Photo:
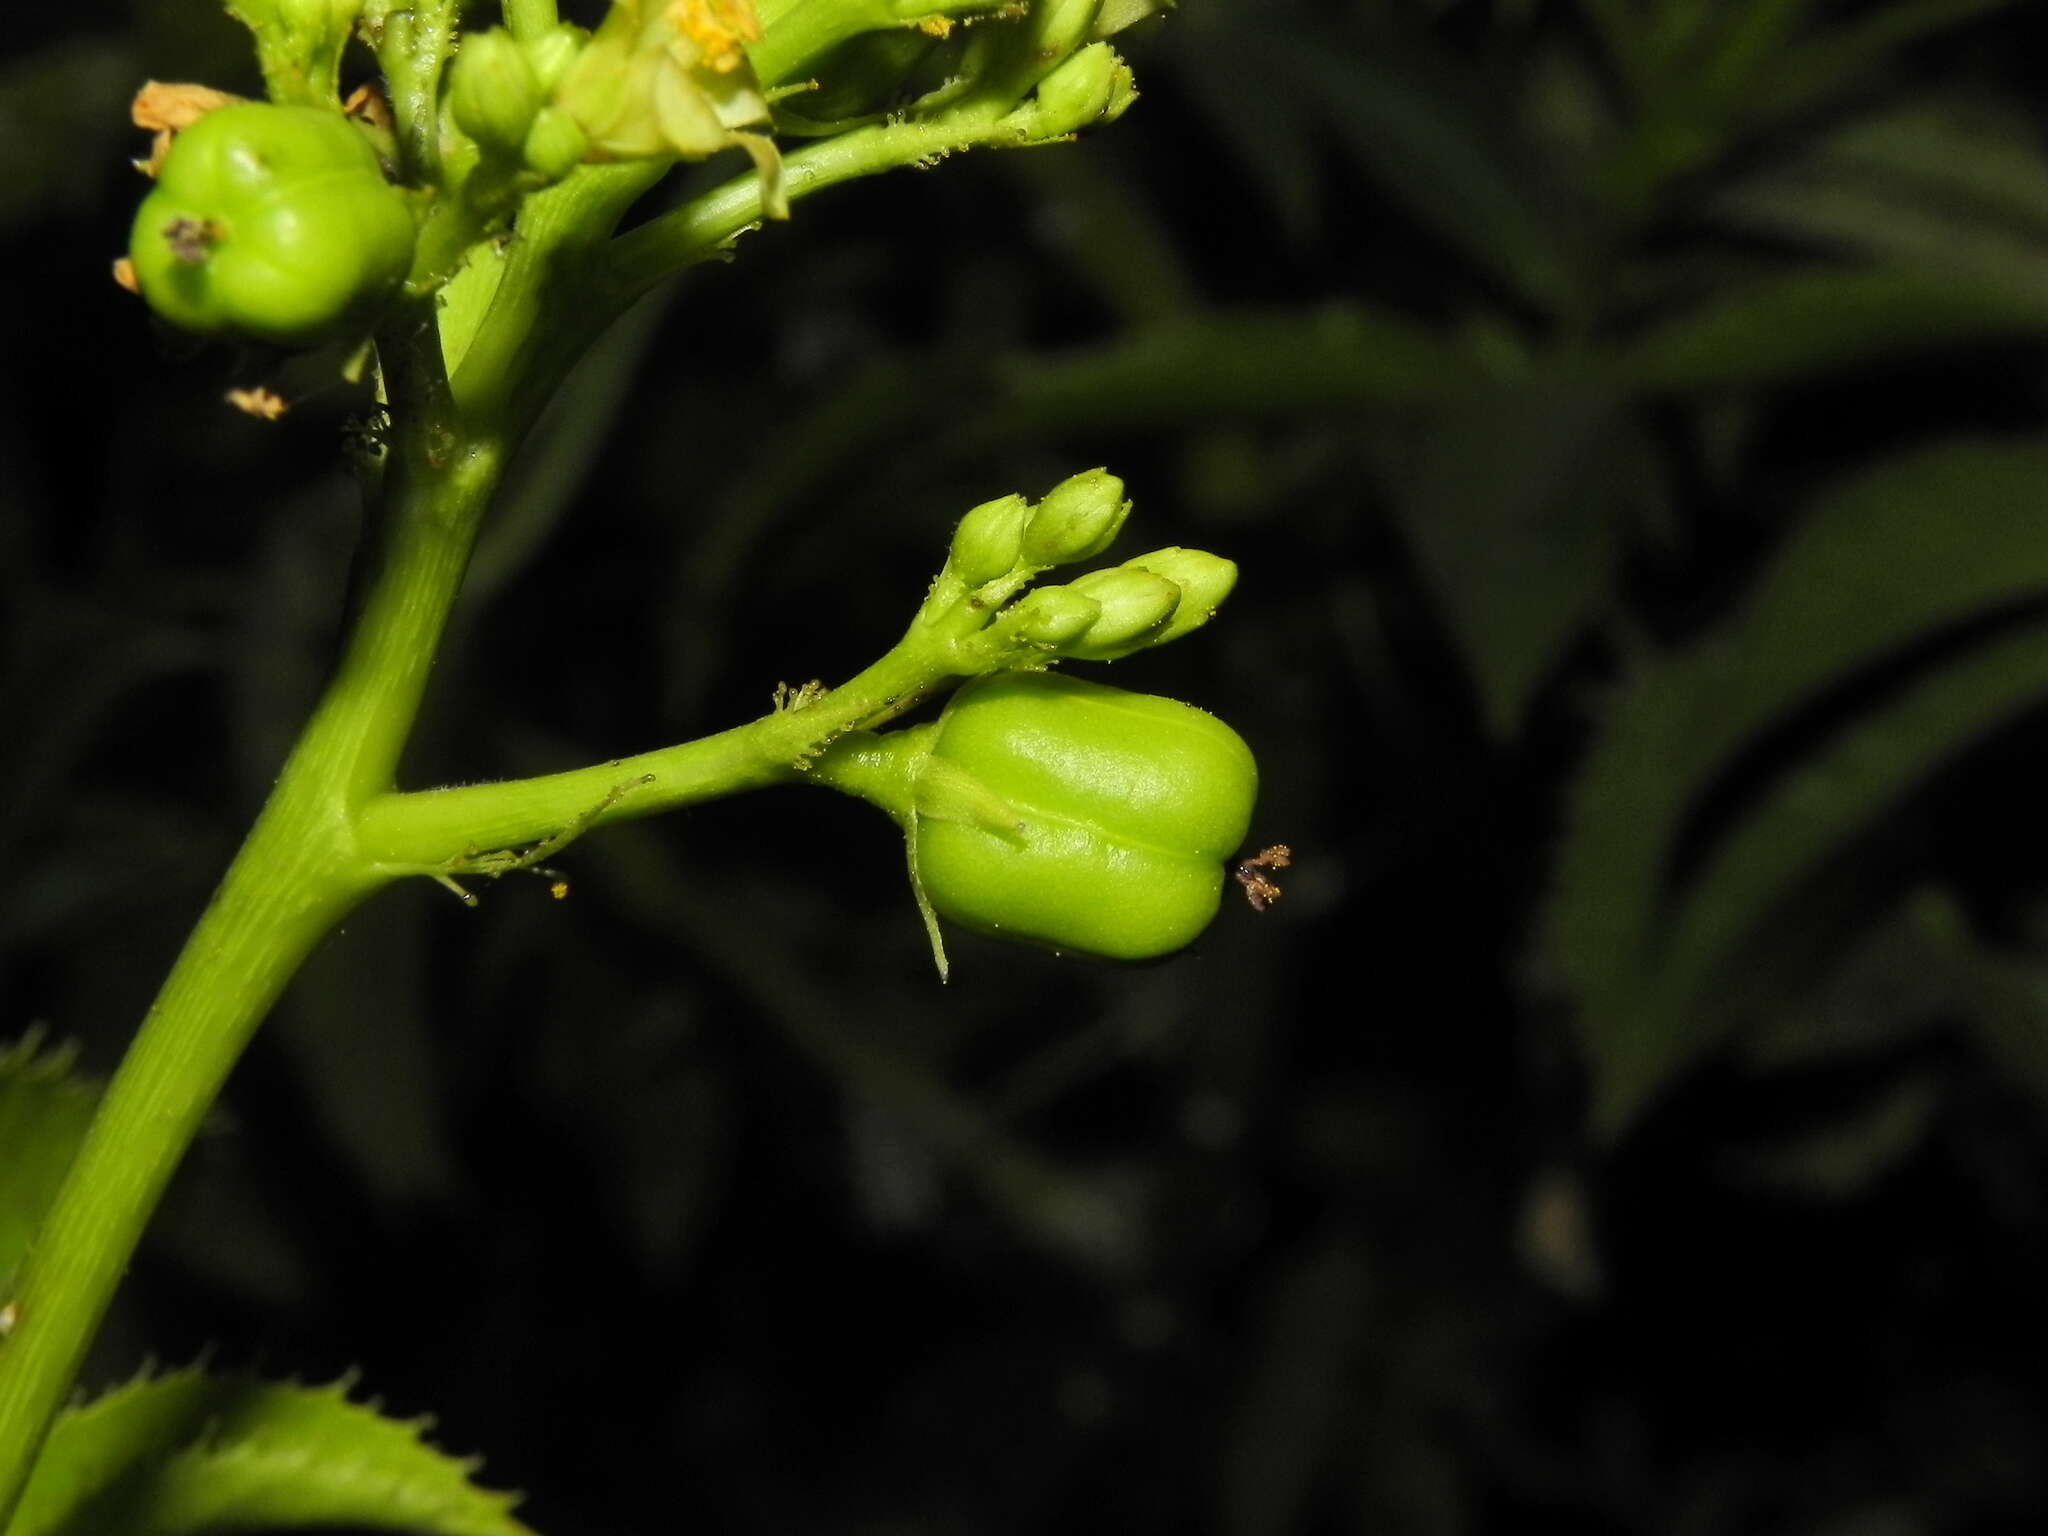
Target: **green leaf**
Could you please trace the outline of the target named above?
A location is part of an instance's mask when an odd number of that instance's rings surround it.
[[[1954,286],[1990,285],[2015,298],[2038,291],[2048,276],[2048,162],[2035,147],[2027,122],[1990,104],[1932,101],[1846,123],[1804,155],[1779,161],[1731,186],[1713,203],[1714,216],[1749,230],[1885,260],[1889,266],[1915,267]]]
[[[1618,374],[1633,388],[1653,392],[1746,389],[1824,374],[1882,358],[1926,353],[1948,347],[2048,333],[2048,286],[1958,282],[1935,272],[1894,265],[1861,269],[1811,266],[1749,285],[1650,330],[1623,348],[1615,364]]]
[[[1305,102],[1293,92],[1271,89],[1245,90],[1241,61],[1227,39],[1212,39],[1211,17],[1198,7],[1165,32],[1164,49],[1193,106],[1211,118],[1214,132],[1248,183],[1262,197],[1274,224],[1288,240],[1305,244],[1316,236],[1323,223],[1323,172],[1317,156],[1303,151],[1313,134],[1313,120]]]
[[[1769,69],[1758,81],[1758,117],[1779,120],[1801,113],[1810,113],[1822,102],[1860,84],[1889,62],[1888,58],[1923,38],[1963,25],[2014,4],[2017,0],[1892,0],[1836,27],[1816,31],[1776,54]]]
[[[1191,417],[1253,418],[1354,411],[1360,408],[1431,402],[1472,390],[1485,376],[1464,347],[1393,312],[1357,302],[1310,311],[1242,312],[1161,324],[1104,347],[1031,358],[1010,370],[1005,395],[1007,430],[1022,434],[1084,426],[1105,430],[1184,422]]]
[[[1227,151],[1246,164],[1289,230],[1300,230],[1319,209],[1321,139],[1333,138],[1415,221],[1469,262],[1539,308],[1570,308],[1580,282],[1559,240],[1557,221],[1534,193],[1542,169],[1527,152],[1525,134],[1502,107],[1509,93],[1472,85],[1469,69],[1390,29],[1372,28],[1369,46],[1333,46],[1333,34],[1261,8],[1184,7],[1168,39],[1176,72],[1189,80],[1193,104],[1212,115]]]
[[[1321,1234],[1308,1249],[1285,1260],[1258,1310],[1256,1342],[1218,1459],[1217,1526],[1227,1536],[1276,1536],[1301,1528],[1349,1404],[1347,1396],[1364,1345],[1374,1302],[1372,1264],[1364,1243],[1352,1232],[1339,1229]]]
[[[1672,920],[1644,1017],[1723,1022],[1725,1010],[1694,1007],[1695,999],[1710,999],[1721,976],[1739,965],[1748,940],[1775,920],[1797,921],[1795,900],[1802,881],[1894,813],[1916,784],[2048,696],[2048,626],[2032,624],[1980,648],[1917,684],[1838,734],[1822,751],[1783,778],[1729,837],[1688,889]],[[1651,1073],[1680,1067],[1718,1032],[1711,1027],[1673,1041]]]
[[[16,1269],[80,1146],[99,1099],[99,1086],[73,1074],[74,1048],[42,1049],[40,1035],[33,1031],[13,1046],[0,1049],[0,1303],[6,1299]]]
[[[1724,1159],[1729,1172],[1740,1180],[1821,1201],[1843,1201],[1867,1194],[1877,1182],[1909,1159],[1920,1148],[1944,1103],[1940,1083],[1929,1075],[1908,1077],[1875,1099],[1835,1118],[1830,1124],[1792,1140],[1733,1152]]]
[[[1631,473],[1613,385],[1599,370],[1565,360],[1547,365],[1526,381],[1484,393],[1433,418],[1415,441],[1412,458],[1391,481],[1402,489],[1395,506],[1421,564],[1460,639],[1490,727],[1498,737],[1515,730],[1531,692],[1548,676],[1605,595],[1618,546],[1617,529],[1627,497],[1651,481],[1650,471]]]
[[[1530,193],[1533,167],[1517,164],[1505,134],[1497,134],[1473,102],[1453,99],[1419,59],[1371,57],[1249,31],[1234,40],[1241,60],[1266,73],[1268,89],[1301,92],[1317,104],[1354,158],[1427,229],[1524,298],[1550,311],[1572,308],[1579,280],[1557,240],[1558,224]]]
[[[59,1418],[6,1536],[177,1536],[329,1525],[451,1536],[532,1536],[509,1512],[516,1496],[480,1490],[469,1479],[475,1463],[451,1459],[421,1440],[426,1421],[400,1423],[347,1399],[347,1382],[316,1388],[210,1375],[196,1368],[126,1385]]]
[[[1736,756],[1800,707],[1928,634],[2048,591],[2048,449],[1968,442],[1934,449],[1869,473],[1821,500],[1765,573],[1740,613],[1687,653],[1650,669],[1619,697],[1577,780],[1540,949],[1549,976],[1572,997],[1596,1082],[1596,1121],[1607,1134],[1621,1130],[1652,1096],[1732,1026],[1715,980],[1772,905],[1933,768],[2048,690],[2048,657],[2035,630],[1993,641],[1839,733],[1821,756],[1780,779],[1711,853],[1687,891],[1665,889],[1680,838],[1703,797]]]

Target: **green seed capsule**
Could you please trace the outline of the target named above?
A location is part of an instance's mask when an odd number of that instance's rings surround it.
[[[300,347],[321,344],[368,322],[405,277],[411,264],[416,225],[403,197],[386,180],[366,138],[337,113],[314,108],[251,102],[215,110],[179,133],[134,221],[130,257],[141,294],[162,318],[188,331]]]
[[[1256,764],[1241,737],[1213,716],[1174,700],[1132,693],[1054,674],[1024,673],[989,677],[961,689],[942,715],[920,776],[912,845],[915,874],[931,906],[942,916],[987,933],[1119,959],[1145,959],[1178,950],[1197,937],[1217,913],[1228,859],[1245,838],[1256,792]]]

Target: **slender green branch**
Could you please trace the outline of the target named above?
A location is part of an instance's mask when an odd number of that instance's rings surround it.
[[[454,0],[424,0],[401,9],[387,9],[376,25],[375,52],[388,83],[392,109],[397,123],[402,179],[410,184],[436,186],[442,181],[437,102],[441,72],[454,47],[458,6]]]
[[[552,775],[382,796],[364,806],[356,823],[362,855],[380,862],[387,875],[457,872],[481,852],[541,842],[571,827],[589,827],[639,817],[778,783],[802,780],[813,755],[846,733],[878,725],[908,710],[955,674],[936,647],[904,645],[812,703],[778,712],[700,740]]]
[[[981,146],[1023,146],[1038,141],[1028,115],[1014,115],[990,120],[914,120],[873,125],[812,144],[785,157],[785,189],[791,202],[839,184],[909,166],[927,166],[952,153]],[[601,270],[618,309],[663,279],[718,256],[742,234],[759,225],[764,217],[760,180],[751,174],[738,177],[612,241]]]
[[[504,0],[503,10],[506,26],[515,39],[525,42],[543,35],[558,23],[556,0]]]

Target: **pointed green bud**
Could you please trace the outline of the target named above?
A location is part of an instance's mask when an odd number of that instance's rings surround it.
[[[1102,661],[1118,659],[1153,643],[1153,636],[1165,626],[1181,601],[1181,590],[1173,581],[1146,571],[1119,567],[1087,573],[1070,584],[1070,590],[1082,593],[1100,605],[1100,615],[1082,635],[1062,646],[1064,654],[1072,659]]]
[[[948,562],[950,572],[971,589],[1010,574],[1020,562],[1025,524],[1030,516],[1030,505],[1022,495],[1012,494],[975,507],[963,517],[954,534]]]
[[[1102,552],[1115,539],[1132,507],[1124,497],[1122,480],[1099,467],[1071,477],[1050,491],[1032,513],[1024,531],[1022,555],[1026,563],[1041,568],[1084,561]]]
[[[1162,14],[1173,7],[1175,0],[1104,0],[1091,32],[1095,40],[1105,39],[1153,16]]]
[[[1116,95],[1119,71],[1127,78],[1129,73],[1110,44],[1097,42],[1077,51],[1039,82],[1036,92],[1039,132],[1048,138],[1071,134],[1106,116]]]
[[[492,29],[468,36],[451,66],[448,101],[453,122],[488,154],[506,157],[520,156],[543,99],[542,87],[524,50],[504,29]]]
[[[1057,649],[1077,640],[1101,617],[1101,606],[1093,599],[1064,585],[1033,590],[1004,613],[999,627],[1004,634],[1036,646]]]
[[[574,25],[563,23],[521,44],[543,94],[551,96],[589,39],[588,34]]]
[[[555,107],[543,107],[536,116],[523,146],[522,157],[525,166],[551,183],[560,180],[583,161],[588,150],[588,138],[568,114]]]
[[[1207,623],[1233,589],[1239,572],[1235,562],[1204,551],[1171,547],[1127,560],[1123,568],[1152,573],[1176,584],[1183,593],[1178,607],[1163,628],[1144,643],[1149,646],[1165,644],[1178,639]]]

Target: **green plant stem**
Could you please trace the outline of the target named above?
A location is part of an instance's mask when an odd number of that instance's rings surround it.
[[[504,0],[503,11],[507,28],[515,39],[524,42],[540,37],[558,24],[557,0]]]
[[[1025,146],[1036,141],[1028,112],[1003,117],[945,118],[876,124],[815,143],[784,157],[785,191],[791,203],[829,187],[906,166],[931,164],[951,153],[983,146]],[[759,178],[748,174],[726,183],[610,242],[602,258],[601,276],[611,295],[608,318],[665,277],[719,256],[740,235],[760,224],[764,216]]]
[[[364,806],[357,819],[359,847],[391,875],[458,872],[464,860],[486,851],[534,844],[563,834],[805,778],[813,756],[847,733],[878,725],[910,709],[956,673],[938,647],[906,642],[846,683],[801,708],[784,710],[696,741],[552,775],[381,796]]]
[[[423,0],[402,9],[386,9],[376,32],[375,53],[387,80],[392,109],[397,123],[402,180],[410,184],[434,186],[441,183],[439,126],[436,108],[441,71],[454,48],[457,5],[454,0]]]
[[[309,951],[354,906],[391,878],[457,869],[479,851],[564,838],[590,826],[796,778],[835,738],[887,721],[966,668],[954,644],[986,617],[962,610],[956,623],[922,615],[902,644],[844,686],[815,701],[693,743],[544,778],[402,795],[391,788],[480,524],[513,447],[589,340],[658,280],[713,256],[762,217],[760,181],[747,175],[615,241],[616,219],[664,167],[589,167],[526,205],[503,260],[444,323],[432,294],[406,300],[377,338],[395,434],[380,472],[351,638],[330,687],[111,1083],[79,1156],[23,1263],[0,1351],[0,1530],[12,1515],[38,1453],[161,1193],[247,1042]],[[879,125],[818,144],[790,158],[790,197],[981,144],[1026,144],[1047,136],[1022,114]],[[439,72],[452,45],[452,0],[430,0],[414,8],[381,11],[377,51],[390,81],[409,179],[433,183],[439,171],[433,107]],[[550,8],[538,0],[519,11],[530,26]],[[444,337],[459,367],[443,365]]]
[[[21,1267],[13,1328],[0,1343],[0,1528],[18,1502],[31,1466],[165,1184],[251,1035],[308,952],[353,906],[391,876],[358,851],[353,815],[362,801],[389,787],[480,520],[503,461],[495,434],[465,438],[455,429],[429,300],[402,311],[381,340],[387,385],[402,428],[388,455],[358,615],[342,663],[242,849],[175,965],[105,1096],[84,1145]]]
[[[251,1034],[311,948],[370,888],[346,850],[323,782],[338,765],[310,751],[298,754],[190,939],[109,1088],[74,1165],[22,1266],[15,1295],[15,1326],[0,1347],[0,1528],[10,1516],[45,1437],[163,1189]]]

